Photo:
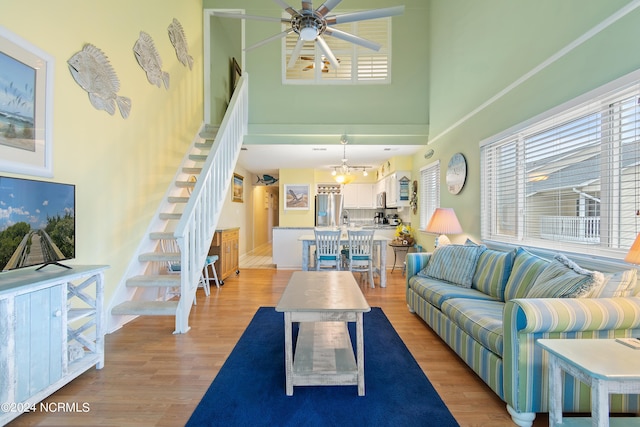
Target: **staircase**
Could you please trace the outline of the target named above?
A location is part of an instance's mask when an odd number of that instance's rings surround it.
[[[182,163],[128,269],[114,297],[111,310],[112,320],[117,327],[129,320],[130,316],[151,315],[175,315],[175,333],[186,333],[189,329],[188,319],[205,261],[232,178],[248,122],[248,77],[245,73],[239,81],[220,126],[203,125],[183,159]],[[179,252],[164,252],[162,242],[166,240],[176,240]],[[167,272],[169,262],[180,263],[181,268],[177,274]]]

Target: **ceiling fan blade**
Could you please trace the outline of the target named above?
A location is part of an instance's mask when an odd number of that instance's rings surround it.
[[[291,55],[290,59],[288,63],[287,68],[293,68],[295,65],[300,54],[302,48],[304,44],[304,40],[300,37],[299,37],[297,42]]]
[[[341,2],[343,0],[326,0],[316,11],[323,17],[325,16]]]
[[[334,55],[331,50],[322,36],[317,36],[316,41],[320,49],[326,58],[335,69],[339,68],[339,62]]]
[[[215,16],[226,18],[246,19],[259,20],[273,22],[286,22],[284,23],[290,22],[290,19],[272,17],[242,14],[238,13],[216,12],[212,14]]]
[[[299,16],[299,13],[292,7],[289,4],[282,0],[273,0],[292,16]]]
[[[302,10],[305,11],[309,12],[313,12],[312,0],[302,0]]]
[[[286,36],[294,31],[291,29],[289,29],[282,32],[272,36],[259,42],[255,44],[245,48],[244,51],[249,51],[266,44],[272,41],[280,39]]]
[[[351,34],[334,28],[327,27],[324,34],[343,40],[349,42],[377,51],[381,48],[380,44]]]
[[[326,18],[327,25],[332,25],[345,23],[365,20],[376,19],[386,17],[401,15],[404,13],[404,6],[396,6],[394,7],[361,11],[333,16]]]

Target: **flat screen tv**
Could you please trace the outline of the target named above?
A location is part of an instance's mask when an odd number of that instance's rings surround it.
[[[66,267],[58,262],[75,258],[75,185],[0,176],[0,271],[6,271],[30,266],[56,264]]]

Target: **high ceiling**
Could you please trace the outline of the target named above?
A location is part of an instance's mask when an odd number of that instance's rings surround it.
[[[333,145],[294,145],[290,144],[272,145],[244,145],[240,154],[238,162],[245,169],[258,175],[267,174],[277,176],[280,168],[310,168],[330,171],[332,166],[340,166],[343,156],[343,146],[338,143]],[[422,147],[418,145],[355,145],[347,144],[346,149],[347,163],[351,166],[371,166],[370,172],[375,170],[378,166],[395,156],[409,156],[414,154]]]

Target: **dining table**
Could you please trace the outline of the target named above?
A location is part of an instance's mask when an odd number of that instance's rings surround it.
[[[374,274],[378,274],[380,281],[380,287],[385,288],[386,286],[386,264],[387,254],[386,245],[393,239],[380,235],[374,234],[373,245],[373,262]],[[309,271],[310,251],[311,246],[315,246],[316,243],[314,234],[300,236],[298,239],[302,244],[302,271]],[[341,233],[340,242],[341,245],[348,245],[348,236],[346,232]]]

